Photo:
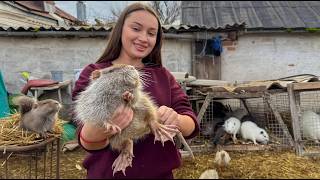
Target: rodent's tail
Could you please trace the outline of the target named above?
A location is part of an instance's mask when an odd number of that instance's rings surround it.
[[[17,97],[13,99],[13,103],[19,106],[19,110],[21,115],[22,115],[30,111],[32,108],[35,102],[36,101],[32,98],[27,96],[21,96]]]

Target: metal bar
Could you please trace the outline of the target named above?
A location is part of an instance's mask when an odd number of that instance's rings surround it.
[[[60,164],[60,140],[58,137],[56,143],[57,141],[57,147],[56,151],[57,155],[56,168],[56,179],[60,179],[60,168],[59,170]]]
[[[9,156],[6,152],[5,159],[5,178],[8,179],[8,156]]]
[[[38,165],[38,152],[36,149],[35,153],[35,157],[34,155],[35,161],[35,179],[37,179],[37,175]]]
[[[32,160],[32,156],[30,156],[29,167],[29,179],[31,179],[31,174],[32,168],[31,164]]]
[[[43,174],[44,172],[43,179],[47,178],[46,177],[46,159],[47,149],[47,145],[45,145],[44,157],[42,158],[44,158],[43,162],[44,160],[43,169]]]
[[[52,178],[52,168],[53,154],[53,146],[54,142],[55,141],[51,142],[51,151],[50,155],[51,153],[50,162],[50,178]]]

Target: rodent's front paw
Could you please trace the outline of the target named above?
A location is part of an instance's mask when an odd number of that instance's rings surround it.
[[[91,79],[94,80],[95,80],[100,77],[101,73],[99,70],[94,70],[91,74]]]
[[[125,91],[122,95],[123,99],[126,101],[130,101],[134,99],[134,97],[132,93],[128,91]]]

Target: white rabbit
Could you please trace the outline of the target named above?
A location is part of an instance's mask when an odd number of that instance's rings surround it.
[[[241,122],[240,120],[234,117],[230,117],[230,118],[226,120],[223,126],[225,131],[228,133],[233,135],[233,137],[232,138],[234,143],[236,144],[237,138],[236,139],[236,134],[238,134],[240,130]]]
[[[319,143],[320,135],[320,116],[314,112],[310,110],[306,110],[302,115],[302,116],[303,136],[310,139],[314,140],[317,143]]]
[[[251,121],[246,121],[241,124],[240,133],[242,138],[246,140],[247,139],[251,140],[256,145],[257,145],[257,141],[263,143],[263,144],[267,144],[269,140],[269,136],[265,130],[257,126],[258,125]]]

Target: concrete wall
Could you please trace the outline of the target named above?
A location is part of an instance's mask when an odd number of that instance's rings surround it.
[[[309,74],[320,75],[320,34],[310,33],[294,33],[262,34],[246,34],[239,37],[235,47],[225,48],[222,57],[222,80],[233,82],[236,81],[262,80],[273,79],[300,74]]]
[[[101,55],[106,45],[106,39],[102,38],[42,38],[20,37],[0,37],[0,69],[4,77],[7,90],[14,93],[20,92],[24,84],[19,79],[19,72],[24,71],[28,71],[32,72],[32,75],[41,77],[43,75],[50,74],[50,71],[57,70],[62,70],[64,73],[64,80],[74,78],[74,69],[82,68],[87,64],[95,62],[97,58]],[[191,73],[191,42],[189,41],[173,39],[166,39],[163,44],[163,64],[171,71],[185,71]]]

